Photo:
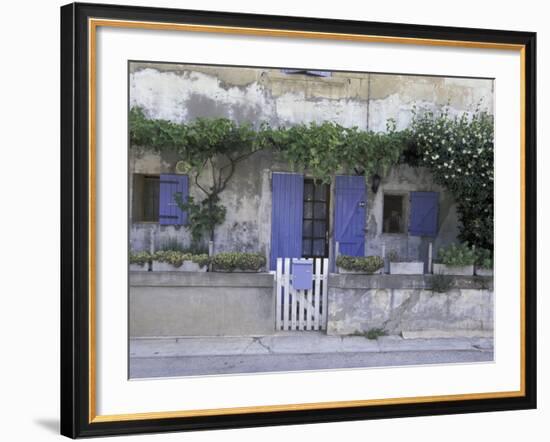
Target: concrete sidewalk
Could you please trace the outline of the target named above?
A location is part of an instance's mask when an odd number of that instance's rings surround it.
[[[373,340],[360,336],[328,336],[322,333],[308,332],[287,332],[274,335],[259,337],[218,337],[135,339],[130,340],[130,377],[134,378],[258,372],[387,366],[463,362],[493,361],[493,340],[489,338],[452,338],[406,339],[396,336],[383,336]]]

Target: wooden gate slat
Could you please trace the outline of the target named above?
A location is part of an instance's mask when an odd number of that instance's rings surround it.
[[[322,329],[326,330],[327,323],[328,301],[328,259],[324,257],[323,261],[322,272],[322,279],[321,277],[322,285],[322,308],[321,323]]]
[[[314,263],[314,304],[315,308],[314,317],[314,322],[313,326],[314,330],[319,330],[319,322],[321,313],[320,304],[320,275],[322,274],[321,263],[321,259],[317,258]]]
[[[282,298],[283,294],[282,273],[282,258],[277,258],[276,267],[276,291],[275,295],[276,299],[276,329],[277,331],[281,330],[283,326],[282,319],[282,315],[283,311],[282,310],[283,302]]]
[[[290,330],[290,322],[289,318],[290,308],[290,286],[289,282],[290,272],[290,261],[287,257],[284,260],[284,274],[282,278],[283,282],[284,298],[283,297],[284,325],[284,330]]]

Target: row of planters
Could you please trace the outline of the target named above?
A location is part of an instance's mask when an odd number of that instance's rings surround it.
[[[201,272],[205,272],[210,269],[217,272],[258,272],[265,268],[266,261],[265,256],[255,253],[220,253],[211,257],[206,254],[195,254],[172,250],[162,250],[154,253],[144,252],[131,253],[129,257],[130,266],[130,271],[160,271]]]
[[[438,250],[438,258],[433,264],[433,273],[447,275],[468,275],[493,276],[493,262],[491,252],[485,249],[474,249],[465,244],[453,244]],[[374,274],[384,273],[384,259],[379,256],[358,257],[342,255],[336,259],[339,273]],[[388,257],[390,274],[415,275],[424,275],[424,262],[404,259],[400,259],[395,252],[389,252]]]

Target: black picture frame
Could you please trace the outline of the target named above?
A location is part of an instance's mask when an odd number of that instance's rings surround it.
[[[124,434],[230,428],[434,415],[536,408],[536,126],[536,33],[526,32],[338,20],[142,7],[72,3],[61,8],[61,434],[72,438]],[[523,273],[524,307],[523,360],[524,376],[523,395],[461,400],[418,401],[363,406],[305,409],[189,417],[173,417],[95,421],[91,409],[94,405],[89,391],[94,387],[90,374],[90,286],[90,257],[94,253],[88,235],[90,224],[89,138],[89,18],[166,23],[181,23],[202,25],[360,35],[489,44],[518,45],[522,47],[524,75],[524,205],[523,222],[524,234]]]

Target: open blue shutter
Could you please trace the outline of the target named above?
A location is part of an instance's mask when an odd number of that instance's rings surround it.
[[[410,211],[409,234],[416,236],[429,236],[433,237],[437,235],[438,227],[438,216],[439,196],[439,192],[410,192]]]
[[[339,253],[342,255],[359,256],[364,256],[365,248],[366,199],[366,189],[365,178],[362,176],[336,176],[335,189],[335,218],[334,233],[335,241],[339,242]]]
[[[302,239],[303,205],[304,180],[303,175],[286,173],[272,173],[272,211],[271,244],[270,269],[274,270],[276,267],[276,259],[279,257],[299,258],[302,254]]]
[[[159,223],[162,225],[184,225],[187,220],[187,214],[179,208],[174,198],[174,193],[181,192],[183,201],[187,200],[189,192],[189,184],[187,175],[175,175],[164,174],[160,175],[159,198]]]

